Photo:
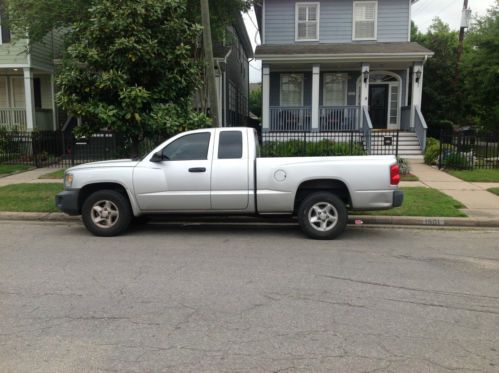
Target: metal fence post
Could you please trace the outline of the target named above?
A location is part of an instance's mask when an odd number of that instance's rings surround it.
[[[307,153],[307,132],[303,132],[304,134],[304,154],[306,157]]]
[[[353,136],[354,134],[351,130],[350,135],[350,155],[353,155],[353,140],[354,142]]]
[[[397,131],[396,134],[396,156],[398,159],[399,147],[399,131]]]
[[[440,131],[440,144],[439,151],[438,168],[441,169],[442,169],[442,165],[443,151],[443,142],[444,132],[442,128]]]

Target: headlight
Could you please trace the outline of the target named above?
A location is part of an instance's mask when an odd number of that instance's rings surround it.
[[[66,188],[70,188],[72,186],[73,178],[73,174],[67,173],[69,174],[65,174],[64,183],[64,187]]]

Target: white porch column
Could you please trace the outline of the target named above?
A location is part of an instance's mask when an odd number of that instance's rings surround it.
[[[215,76],[215,83],[217,96],[218,108],[218,112],[219,126],[221,127],[225,127],[226,125],[223,120],[222,113],[223,104],[222,99],[223,86],[222,85],[222,77],[220,71],[220,69],[216,69]]]
[[[320,65],[313,65],[312,82],[312,87],[311,110],[311,128],[312,132],[319,132],[319,108],[320,86]]]
[[[414,127],[415,115],[415,108],[417,107],[421,108],[422,97],[423,79],[423,74],[424,70],[423,63],[417,62],[413,65],[412,82],[412,97],[411,108],[410,125],[412,129]]]
[[[263,132],[268,132],[270,129],[270,68],[267,66],[263,66],[262,69],[262,124],[262,128]]]
[[[33,76],[33,71],[29,68],[24,68],[24,82],[25,104],[26,115],[27,129],[28,131],[32,131],[35,126],[35,103],[34,99]]]
[[[362,111],[365,106],[367,108],[369,104],[369,79],[370,65],[366,63],[363,63],[361,69],[361,73],[360,96],[360,107],[361,111],[360,114],[360,118],[364,118],[363,117]],[[363,128],[363,124],[362,122],[362,126]]]

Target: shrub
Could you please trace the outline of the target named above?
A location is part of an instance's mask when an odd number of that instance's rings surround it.
[[[466,169],[473,168],[474,158],[472,154],[468,153],[453,152],[445,155],[444,154],[443,161],[445,168],[461,170]]]
[[[436,163],[440,154],[440,141],[434,138],[429,137],[427,140],[426,147],[424,155],[424,162],[429,165],[437,164]]]
[[[364,155],[366,154],[362,144],[346,142],[336,142],[324,139],[317,142],[306,142],[299,140],[275,141],[267,142],[262,145],[261,150],[262,156],[267,157],[290,157],[313,156],[334,156],[357,155]]]
[[[400,175],[404,176],[410,174],[410,167],[406,159],[402,158],[397,158],[398,163],[400,172]]]

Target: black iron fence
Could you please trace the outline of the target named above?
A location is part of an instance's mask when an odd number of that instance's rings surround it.
[[[26,132],[9,132],[0,132],[0,163],[9,164],[23,164],[38,167],[56,167],[65,168],[83,163],[129,157],[131,150],[131,144],[122,137],[110,132],[99,132],[87,138],[78,138],[71,134],[58,131]],[[167,138],[158,138],[156,139],[146,139],[139,144],[139,154],[145,153]]]
[[[369,155],[398,155],[399,141],[399,135],[398,131],[371,131],[367,140],[363,132],[356,131],[343,131],[341,132],[265,132],[261,134],[261,155],[265,157],[324,156]]]
[[[499,168],[499,133],[495,134],[487,133],[461,133],[457,134],[449,132],[442,131],[440,135],[440,149],[438,161],[439,168],[460,169],[466,169],[470,170],[475,168],[482,169],[486,169]]]
[[[0,135],[0,163],[9,164],[23,164],[38,167],[52,167],[65,168],[89,162],[130,157],[132,145],[124,138],[111,132],[99,132],[87,138],[78,138],[71,134],[58,131],[32,132],[8,132],[2,131]],[[372,155],[398,155],[398,132],[372,132],[367,140],[364,133],[356,131],[344,131],[342,132],[319,132],[261,133],[261,155],[267,157],[319,156]],[[139,148],[139,154],[145,154],[163,141],[167,139],[167,135],[141,141]],[[495,153],[497,158],[497,147]]]

